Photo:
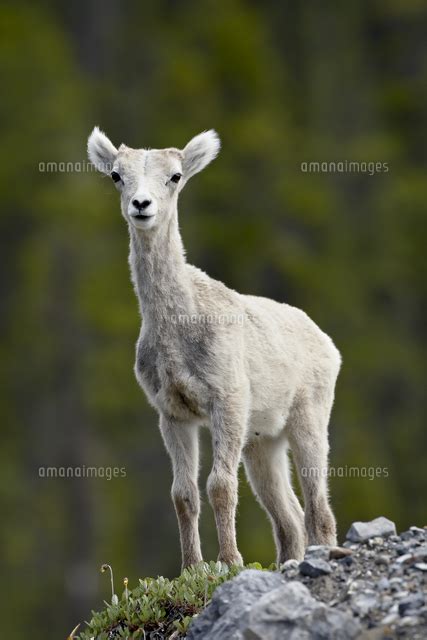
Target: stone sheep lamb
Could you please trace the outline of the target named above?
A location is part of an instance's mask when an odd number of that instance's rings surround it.
[[[328,502],[327,475],[328,453],[328,425],[340,363],[340,354],[329,337],[301,310],[266,298],[240,294],[187,263],[178,224],[178,195],[188,180],[216,157],[221,143],[213,129],[195,137],[182,149],[134,149],[121,144],[118,150],[96,126],[88,141],[88,156],[97,169],[111,177],[121,196],[121,209],[130,233],[130,270],[143,320],[136,350],[135,374],[149,401],[159,413],[161,433],[173,466],[172,497],[179,525],[183,568],[202,561],[198,524],[200,505],[198,485],[198,434],[200,425],[208,426],[212,435],[213,463],[207,485],[208,496],[214,512],[219,542],[219,560],[231,565],[243,563],[236,542],[235,516],[238,497],[238,467],[242,459],[253,491],[272,521],[279,564],[290,558],[302,559],[306,543],[336,545],[335,520]],[[305,515],[291,485],[287,448],[290,448],[303,490]],[[222,322],[208,321],[220,317]]]

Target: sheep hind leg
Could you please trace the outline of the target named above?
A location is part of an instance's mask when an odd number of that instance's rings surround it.
[[[267,513],[272,523],[277,552],[277,564],[279,565],[289,559],[293,558],[299,560],[303,559],[305,543],[304,513],[291,485],[286,440],[282,437],[277,439],[264,438],[254,441],[247,445],[243,452],[243,456],[246,474],[256,497]]]
[[[289,417],[287,427],[289,442],[293,458],[298,474],[304,497],[305,524],[309,545],[336,545],[336,523],[328,499],[328,454],[329,450],[328,435],[328,423],[334,394],[326,391],[315,400],[301,399],[296,401]]]

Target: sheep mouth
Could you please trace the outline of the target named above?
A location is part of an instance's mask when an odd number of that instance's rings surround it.
[[[134,214],[131,216],[136,220],[146,220],[150,219],[154,217],[154,215],[135,214]]]

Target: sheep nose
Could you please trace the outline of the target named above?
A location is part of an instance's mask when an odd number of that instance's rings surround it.
[[[135,199],[132,201],[133,206],[140,211],[147,208],[151,203],[153,201],[146,199],[141,202],[139,200]]]

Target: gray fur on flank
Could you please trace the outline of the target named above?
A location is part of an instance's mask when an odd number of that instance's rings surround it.
[[[200,562],[202,557],[198,527],[200,504],[198,485],[198,443],[199,427],[206,424],[212,433],[213,463],[207,487],[217,526],[220,560],[230,564],[243,562],[236,543],[235,518],[238,495],[238,467],[242,459],[253,491],[272,521],[279,564],[290,558],[302,559],[306,544],[336,544],[335,521],[328,502],[327,479],[328,451],[328,425],[341,356],[332,341],[299,309],[264,298],[239,294],[187,263],[179,230],[177,208],[178,194],[189,178],[215,158],[220,148],[218,136],[212,129],[193,138],[183,150],[172,148],[160,150],[132,149],[122,144],[118,150],[96,126],[88,141],[89,158],[101,172],[112,174],[121,196],[121,211],[128,225],[130,237],[130,269],[143,320],[137,344],[135,374],[149,401],[159,414],[161,433],[172,462],[173,473],[172,496],[179,524],[183,567]],[[288,458],[288,447],[292,453],[303,491],[305,515],[291,485]]]

